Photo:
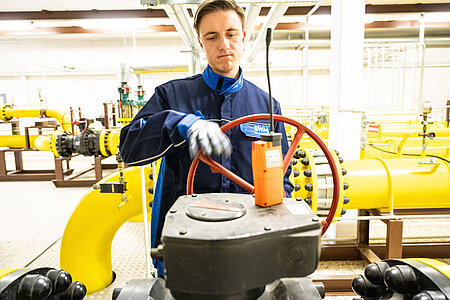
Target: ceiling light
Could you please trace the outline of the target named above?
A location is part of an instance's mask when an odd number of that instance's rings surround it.
[[[424,14],[424,18],[425,22],[449,22],[450,20],[450,13],[446,12],[439,12],[437,13],[426,13]]]
[[[34,30],[36,27],[33,23],[32,21],[0,21],[0,31],[13,31],[30,30]]]
[[[85,29],[130,29],[147,28],[148,26],[145,19],[91,19],[89,20],[81,20],[77,22],[79,26]]]

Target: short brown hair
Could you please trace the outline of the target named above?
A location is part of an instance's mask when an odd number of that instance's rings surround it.
[[[240,18],[242,25],[242,29],[244,29],[245,19],[245,15],[243,9],[233,0],[206,0],[199,6],[196,12],[194,19],[194,28],[199,36],[199,27],[202,17],[208,14],[219,11],[232,10],[236,12]]]

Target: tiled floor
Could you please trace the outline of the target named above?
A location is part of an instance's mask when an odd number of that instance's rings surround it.
[[[31,267],[46,266],[58,268],[61,239],[66,223],[81,197],[87,192],[90,188],[55,188],[52,182],[0,182],[0,269],[29,266]],[[111,299],[113,287],[123,287],[127,280],[135,278],[144,278],[146,274],[144,251],[143,223],[126,223],[118,232],[113,240],[112,251],[113,269],[117,275],[115,282],[109,287],[100,292],[86,297],[86,299]],[[405,235],[435,235],[442,239],[442,235],[449,235],[450,220],[429,220],[425,222],[405,222]],[[359,275],[363,271],[365,263],[361,261],[347,262],[320,262],[319,267],[315,274],[350,274]],[[36,168],[53,168],[53,159],[51,154],[47,152],[24,153],[25,168],[29,169]],[[85,168],[93,162],[92,158],[76,157],[71,163],[71,167],[75,168],[75,172]],[[384,225],[373,222],[371,233],[374,237],[382,238],[385,233]],[[8,154],[7,158],[9,170],[13,168],[13,156]],[[330,299],[353,299],[353,296],[345,297],[326,297]],[[450,259],[445,261],[450,264]]]

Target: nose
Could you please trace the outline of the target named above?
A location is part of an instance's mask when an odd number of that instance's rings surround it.
[[[225,50],[229,49],[230,45],[230,42],[226,36],[221,36],[219,40],[219,50]]]

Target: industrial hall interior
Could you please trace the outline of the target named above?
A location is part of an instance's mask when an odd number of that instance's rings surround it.
[[[50,0],[0,1],[0,256],[0,300],[263,300],[360,299],[450,300],[450,2],[439,0],[142,0],[88,1]]]

